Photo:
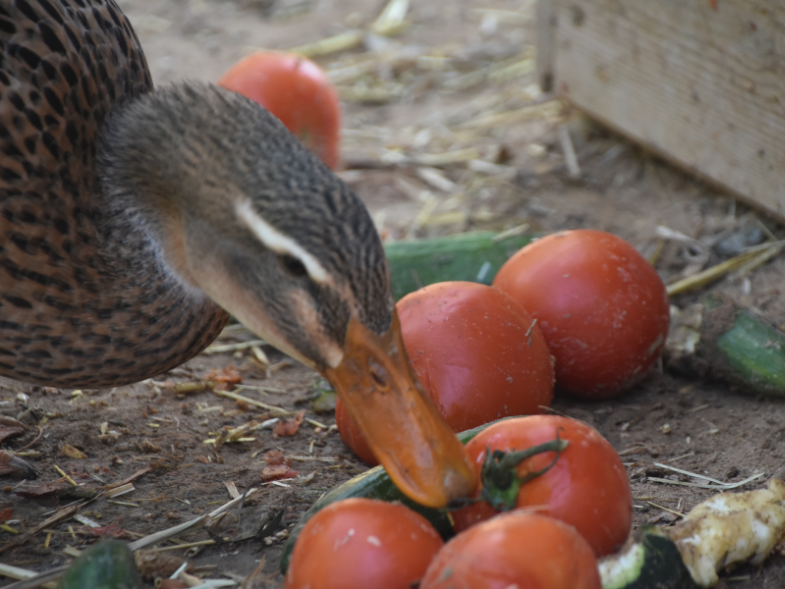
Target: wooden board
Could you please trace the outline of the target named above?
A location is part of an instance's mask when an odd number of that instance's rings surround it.
[[[552,79],[555,90],[584,111],[689,170],[720,185],[785,222],[785,3],[771,0],[585,0],[580,3],[566,0],[539,0],[540,47],[546,48],[538,68],[542,83]]]

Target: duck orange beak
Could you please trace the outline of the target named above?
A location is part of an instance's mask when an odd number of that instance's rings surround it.
[[[403,342],[398,315],[395,311],[389,331],[381,336],[370,331],[357,319],[352,316],[347,329],[343,359],[337,367],[323,369],[322,374],[330,381],[358,424],[367,442],[398,488],[414,501],[432,508],[444,508],[451,500],[469,497],[475,488],[476,475],[463,446],[446,423],[433,402],[422,389],[410,365]]]

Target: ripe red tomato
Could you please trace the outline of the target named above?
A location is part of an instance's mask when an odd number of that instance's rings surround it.
[[[509,296],[485,285],[465,282],[446,282],[429,286],[406,296],[397,305],[405,346],[413,367],[426,392],[433,398],[447,422],[458,433],[506,416],[539,413],[550,404],[553,393],[553,362],[542,334],[524,309]],[[339,400],[336,404],[336,422],[342,438],[361,460],[371,465],[378,464],[354,420]]]
[[[337,397],[335,411],[336,425],[343,441],[362,461],[370,466],[375,466],[379,464],[378,460],[364,438],[356,422],[351,416],[340,398]]]
[[[553,395],[553,361],[541,332],[527,312],[509,296],[488,286],[465,282],[443,282],[426,287],[404,297],[397,304],[404,343],[417,377],[445,417],[448,424],[458,433],[506,416],[540,413],[542,406],[549,406]]]
[[[600,399],[614,396],[629,388],[644,376],[658,358],[664,346],[669,326],[669,303],[665,286],[656,271],[629,243],[609,233],[591,230],[574,230],[550,235],[526,246],[507,261],[496,276],[493,286],[511,295],[537,319],[556,362],[556,384],[558,388],[579,397]]]
[[[336,169],[339,162],[340,106],[336,91],[324,72],[317,64],[301,56],[293,54],[270,52],[257,52],[241,60],[220,78],[218,85],[239,93],[259,103],[274,115],[315,154],[332,169]]]
[[[443,545],[443,541],[431,524],[423,517],[401,504],[355,498],[333,503],[315,514],[302,530],[292,552],[286,576],[286,589],[392,589],[408,589],[421,578],[433,557]]]
[[[573,589],[601,589],[601,584],[596,559],[589,545],[572,527],[552,518],[515,510],[478,525],[450,540],[432,561],[420,585],[420,589],[495,589],[515,587],[522,588]]]
[[[551,469],[542,475],[523,484],[518,492],[516,507],[542,507],[538,512],[563,521],[575,527],[591,546],[598,558],[614,552],[623,544],[630,532],[632,520],[632,495],[626,471],[617,453],[608,441],[587,424],[568,418],[551,415],[538,415],[508,420],[490,426],[466,444],[466,449],[479,474],[485,459],[486,449],[507,451],[528,449],[559,437],[570,442]],[[452,514],[456,531],[464,530],[499,513],[483,500]],[[554,451],[536,455],[520,463],[515,470],[519,478],[547,467],[554,460]]]

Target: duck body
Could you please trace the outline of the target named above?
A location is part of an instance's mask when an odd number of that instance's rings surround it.
[[[3,62],[0,66],[0,297],[0,374],[24,381],[63,387],[99,387],[125,384],[153,376],[186,361],[215,339],[228,315],[207,297],[194,296],[154,263],[154,246],[132,219],[107,215],[99,176],[95,174],[99,136],[108,115],[121,104],[152,90],[152,83],[143,52],[128,21],[113,3],[34,1],[0,2],[0,42]]]
[[[182,82],[154,91],[144,56],[130,24],[112,0],[0,0],[0,376],[62,388],[118,386],[155,376],[193,357],[215,338],[231,314],[270,343],[322,373],[333,383],[377,455],[401,489],[415,500],[438,508],[474,489],[474,471],[462,447],[417,382],[406,355],[394,305],[383,247],[367,210],[357,196],[274,117],[256,103],[225,89],[199,82]]]

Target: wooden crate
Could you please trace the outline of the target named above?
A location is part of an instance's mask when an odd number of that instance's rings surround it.
[[[740,198],[785,222],[785,2],[768,0],[538,0],[538,69],[542,86],[551,87],[582,110],[675,163],[736,194]]]

